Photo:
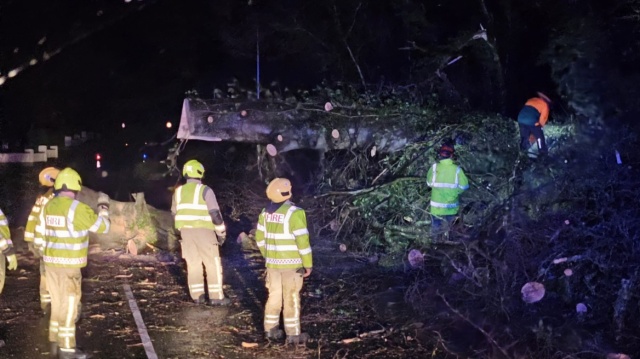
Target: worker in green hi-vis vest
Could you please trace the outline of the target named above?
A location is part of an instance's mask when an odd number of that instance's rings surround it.
[[[197,305],[206,303],[206,293],[209,297],[209,305],[230,305],[230,300],[224,296],[223,287],[222,265],[219,250],[219,246],[223,244],[226,238],[226,230],[218,203],[213,190],[201,182],[205,172],[204,166],[198,160],[188,160],[183,167],[183,175],[186,179],[186,183],[175,189],[172,202],[172,212],[175,217],[175,228],[180,230],[182,255],[187,264],[187,278],[189,290],[192,299]],[[207,285],[205,289],[204,271],[206,271]]]
[[[453,145],[447,144],[443,144],[438,151],[438,162],[433,164],[427,174],[427,185],[432,188],[430,204],[430,211],[432,219],[431,233],[434,237],[443,236],[448,238],[451,224],[454,222],[459,212],[459,198],[460,194],[469,188],[468,180],[464,172],[461,167],[454,163],[453,158],[455,151]]]

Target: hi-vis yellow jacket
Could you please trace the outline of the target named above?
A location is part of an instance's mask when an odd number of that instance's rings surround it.
[[[98,216],[91,207],[72,198],[61,196],[56,196],[47,203],[41,212],[36,226],[34,244],[43,254],[43,260],[47,266],[74,268],[86,267],[89,242],[89,232],[100,233],[108,233],[110,226],[110,220],[106,217]]]
[[[53,189],[51,187],[48,191],[41,195],[37,198],[35,203],[28,218],[24,233],[24,240],[27,242],[33,242],[35,237],[35,228],[41,211],[48,201],[52,199],[54,195]]]
[[[0,250],[3,254],[7,256],[11,255],[15,253],[12,241],[11,242],[10,230],[8,225],[8,221],[1,209],[0,211]]]
[[[188,182],[177,188],[174,194],[173,202],[176,208],[175,219],[175,228],[179,230],[185,228],[199,228],[220,230],[224,230],[224,224],[218,225],[214,225],[209,210],[210,210],[204,198],[204,193],[206,189],[212,190],[207,186],[198,182]]]
[[[256,243],[265,259],[267,268],[285,269],[312,268],[313,264],[312,257],[312,251],[309,239],[309,233],[307,228],[306,215],[303,209],[296,207],[287,201],[280,206],[274,213],[268,213],[264,208],[259,216],[256,233]]]
[[[444,159],[431,167],[427,175],[427,182],[428,186],[432,187],[431,198],[431,214],[438,216],[449,215],[457,215],[459,208],[459,203],[458,199],[460,194],[469,188],[468,179],[462,169],[454,163],[452,159]]]

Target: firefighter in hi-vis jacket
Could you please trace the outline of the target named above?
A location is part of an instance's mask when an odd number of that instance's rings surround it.
[[[1,294],[4,286],[5,274],[5,256],[8,263],[7,267],[9,270],[13,270],[17,269],[17,260],[14,249],[10,234],[10,230],[8,225],[8,221],[1,209],[0,212],[0,250],[2,253],[0,264],[1,268],[0,269],[0,292]]]
[[[300,294],[303,284],[303,279],[309,276],[312,272],[313,262],[305,211],[288,201],[292,196],[290,180],[283,178],[276,178],[270,182],[266,190],[267,197],[271,202],[262,211],[258,219],[256,235],[256,242],[266,263],[266,286],[268,290],[268,299],[265,307],[264,328],[267,339],[282,339],[283,333],[279,326],[281,312],[283,315],[285,332],[287,336],[286,343],[301,344],[306,342],[309,337],[307,333],[302,333],[300,323]]]
[[[34,248],[33,243],[35,236],[35,228],[41,211],[48,201],[54,197],[54,192],[53,188],[55,180],[60,170],[54,167],[47,167],[40,172],[39,177],[39,183],[43,186],[44,192],[38,196],[26,223],[24,233],[24,239],[27,243],[31,251],[35,256],[40,258],[40,284],[39,288],[41,308],[45,314],[50,312],[51,297],[46,287],[45,268],[44,262],[38,251]]]
[[[82,186],[81,178],[77,172],[69,167],[59,172],[54,183],[55,196],[44,207],[40,213],[35,230],[34,246],[41,252],[45,266],[46,285],[51,297],[51,314],[49,325],[50,354],[54,357],[56,352],[59,359],[79,359],[86,358],[86,354],[76,348],[76,328],[75,323],[78,312],[77,308],[81,298],[81,269],[87,265],[87,260],[89,241],[89,232],[100,233],[107,233],[110,227],[108,198],[99,197],[98,203],[99,213],[95,213],[91,207],[75,199]]]
[[[175,189],[172,202],[172,212],[175,217],[175,228],[180,230],[182,255],[187,264],[188,287],[192,300],[197,304],[204,304],[206,300],[205,293],[209,295],[209,305],[230,305],[230,300],[224,296],[223,287],[222,267],[219,249],[226,239],[226,230],[218,203],[213,190],[201,182],[205,172],[204,166],[196,160],[188,160],[183,167],[183,175],[186,179],[186,183]],[[207,287],[205,292],[203,265],[206,271]]]

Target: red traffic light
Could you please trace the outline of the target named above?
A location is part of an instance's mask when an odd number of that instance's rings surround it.
[[[99,153],[95,155],[96,159],[97,160],[99,160],[97,161],[101,160],[101,155]]]

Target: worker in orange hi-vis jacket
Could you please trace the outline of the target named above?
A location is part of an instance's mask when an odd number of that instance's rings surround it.
[[[552,102],[548,96],[541,92],[537,92],[537,97],[530,98],[518,114],[518,119],[521,141],[521,150],[528,151],[532,144],[531,139],[538,145],[539,155],[546,155],[548,151],[543,130],[543,128],[547,123]]]

